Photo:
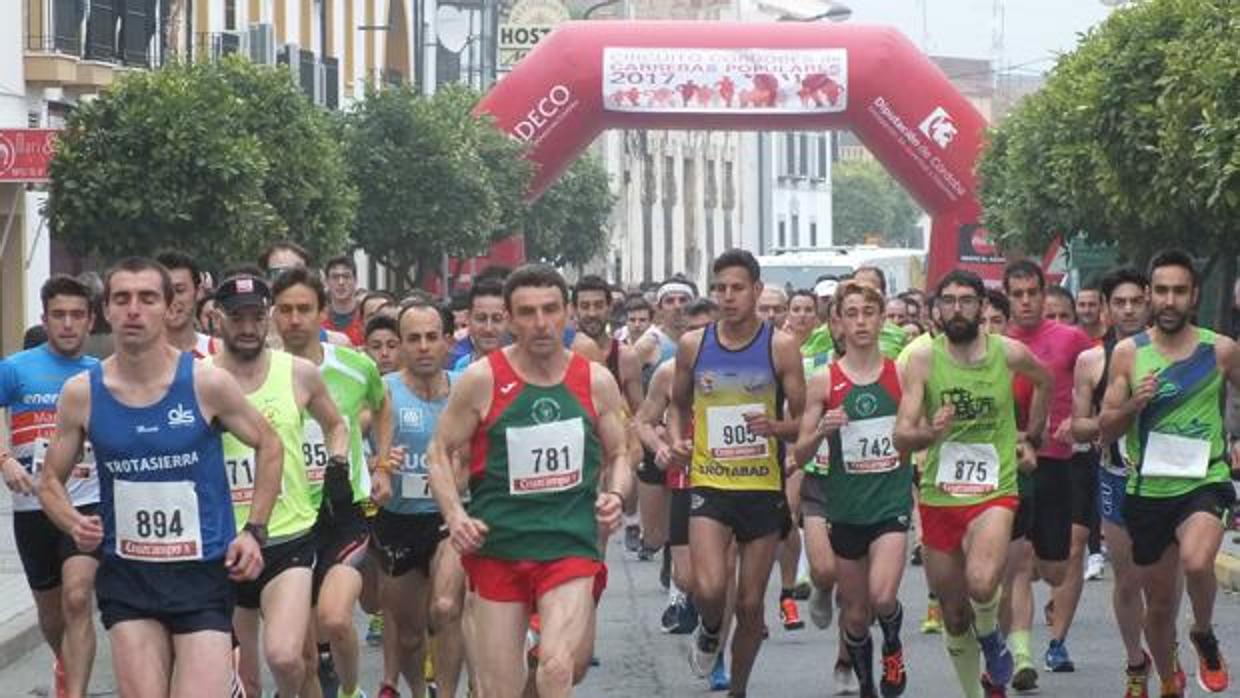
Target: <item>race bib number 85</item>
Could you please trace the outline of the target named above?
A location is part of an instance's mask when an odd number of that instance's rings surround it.
[[[526,427],[511,427],[506,430],[510,494],[521,495],[565,491],[575,487],[582,482],[584,451],[584,428],[581,417]]]

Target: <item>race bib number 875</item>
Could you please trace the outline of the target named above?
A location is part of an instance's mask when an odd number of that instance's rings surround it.
[[[954,496],[974,496],[987,494],[996,490],[999,484],[999,457],[994,445],[987,443],[975,443],[945,442],[940,450],[936,484],[941,491]]]

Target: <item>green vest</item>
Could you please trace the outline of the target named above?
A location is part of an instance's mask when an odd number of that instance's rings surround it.
[[[985,358],[977,365],[961,365],[948,352],[946,335],[933,339],[929,377],[926,384],[924,400],[926,418],[931,420],[942,405],[949,403],[955,406],[955,418],[947,434],[930,447],[920,487],[922,503],[934,506],[969,506],[1004,496],[1017,495],[1016,428],[1012,379],[1002,338],[986,335],[987,349]]]
[[[317,512],[312,504],[302,454],[303,418],[297,404],[293,384],[293,362],[290,354],[274,350],[269,353],[270,359],[266,380],[257,390],[247,395],[247,399],[268,421],[278,436],[283,447],[283,465],[281,490],[268,521],[268,534],[271,539],[288,538],[305,532],[315,524]],[[231,434],[225,433],[222,440],[223,452],[231,489],[234,512],[238,530],[248,521],[255,477],[255,452]]]

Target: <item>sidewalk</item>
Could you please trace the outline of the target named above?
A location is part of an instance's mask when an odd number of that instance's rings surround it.
[[[27,585],[13,537],[11,499],[4,493],[0,498],[0,667],[6,666],[35,648],[42,643],[31,593]]]

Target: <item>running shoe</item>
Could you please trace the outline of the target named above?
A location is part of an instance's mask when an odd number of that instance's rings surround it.
[[[921,632],[924,634],[940,634],[943,630],[943,625],[941,608],[937,600],[931,599],[928,604],[926,616],[921,626]]]
[[[906,669],[903,658],[902,649],[897,649],[890,654],[884,649],[882,659],[883,672],[880,681],[880,690],[883,698],[895,698],[903,694],[907,683]]]
[[[438,698],[438,689],[437,684],[433,681],[426,683],[426,694],[427,698]]]
[[[1020,693],[1036,691],[1037,689],[1038,674],[1032,663],[1027,662],[1022,664],[1017,664],[1011,683],[1012,689]]]
[[[638,552],[641,547],[641,543],[640,526],[636,525],[627,525],[625,529],[624,543],[627,550],[632,553]]]
[[[1178,687],[1177,681],[1174,678],[1170,680],[1165,680],[1161,682],[1160,698],[1185,698],[1186,694],[1185,690]]]
[[[1198,683],[1203,690],[1213,693],[1221,693],[1227,690],[1229,683],[1229,675],[1226,663],[1219,650],[1217,638],[1211,629],[1204,632],[1190,632],[1190,640],[1197,653],[1199,662],[1197,676]]]
[[[780,616],[785,630],[792,631],[798,630],[804,628],[804,623],[799,614],[799,610],[795,599],[790,597],[786,597],[780,600]]]
[[[526,637],[526,645],[529,658],[536,661],[539,655],[541,624],[539,614],[535,613],[530,616]]]
[[[1179,647],[1178,640],[1173,641],[1172,663],[1173,665],[1173,676],[1179,691],[1186,694],[1188,682],[1187,676],[1179,659]]]
[[[54,690],[55,698],[64,698],[68,695],[67,680],[63,665],[59,658],[55,656],[53,666]]]
[[[1062,641],[1052,639],[1044,656],[1046,670],[1053,673],[1070,673],[1075,671],[1075,666],[1071,659],[1066,646]]]
[[[838,658],[833,671],[834,695],[854,695],[859,693],[859,683],[855,675],[853,665],[849,662]]]
[[[823,591],[814,585],[809,598],[809,611],[811,620],[815,626],[821,629],[825,629],[829,627],[831,623],[833,614],[833,608],[831,594]]]
[[[1084,574],[1085,580],[1102,580],[1105,568],[1105,557],[1100,553],[1091,553],[1087,559]]]
[[[1005,687],[1010,681],[1014,672],[1014,661],[1001,632],[997,629],[986,636],[977,637],[984,655],[986,672],[992,682],[1000,687]]]
[[[661,616],[661,631],[666,634],[671,633],[678,627],[679,622],[680,604],[680,599],[668,604]]]
[[[671,632],[671,634],[684,635],[692,634],[697,628],[699,623],[699,616],[695,606],[691,600],[687,597],[682,597],[679,604],[678,613],[678,621],[676,626]]]
[[[354,692],[350,694],[346,693],[342,690],[338,690],[337,694],[337,698],[367,698],[365,693],[359,686]]]
[[[981,684],[985,698],[1006,698],[1007,694],[1006,687],[1002,684],[996,683],[990,679],[989,674],[984,674],[981,678]]]
[[[809,579],[804,577],[797,580],[794,590],[793,598],[799,601],[805,601],[809,599],[812,593],[813,587]]]
[[[720,652],[721,642],[718,632],[712,634],[707,632],[704,626],[700,625],[694,635],[688,656],[690,668],[698,678],[706,678],[714,665],[717,657]]]
[[[1126,690],[1123,698],[1149,698],[1148,681],[1151,662],[1151,658],[1145,653],[1143,665],[1138,668],[1127,667],[1126,672]]]
[[[394,687],[387,683],[382,684],[377,694],[377,698],[400,698],[400,692]]]
[[[713,692],[730,690],[730,676],[726,667],[722,651],[717,657],[715,664],[708,678],[709,689]]]
[[[381,611],[370,615],[365,639],[367,644],[373,647],[380,646],[382,642],[383,626],[384,628],[383,617]]]

